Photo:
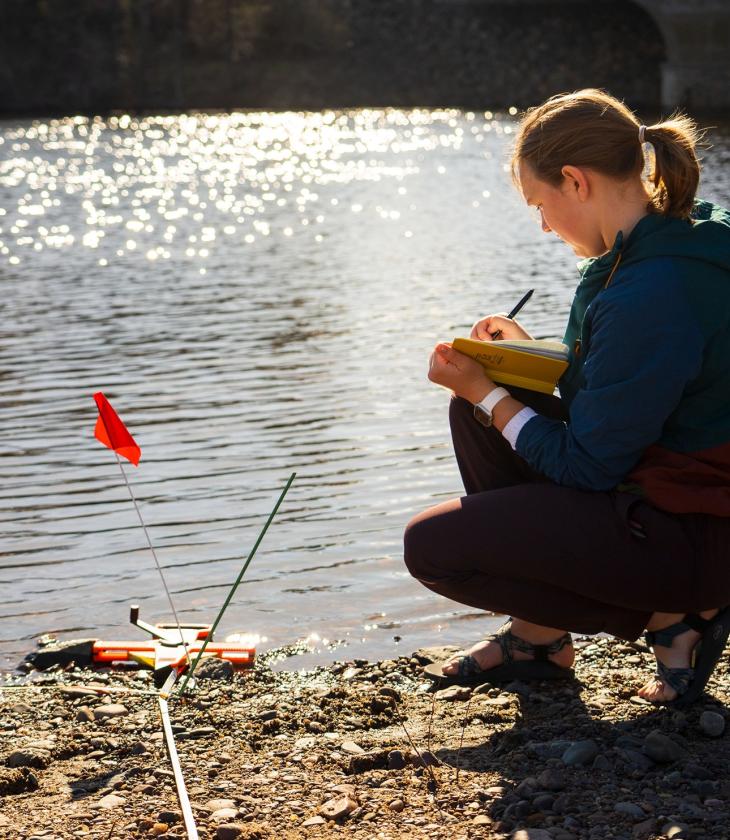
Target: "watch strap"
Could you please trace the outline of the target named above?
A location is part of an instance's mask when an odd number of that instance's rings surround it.
[[[478,404],[491,414],[492,414],[494,407],[503,399],[510,396],[509,391],[502,387],[497,387],[488,393]]]

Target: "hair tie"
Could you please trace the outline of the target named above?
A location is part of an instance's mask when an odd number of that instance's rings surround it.
[[[646,133],[646,125],[640,125],[638,130],[639,142],[642,146],[646,141],[645,137]]]

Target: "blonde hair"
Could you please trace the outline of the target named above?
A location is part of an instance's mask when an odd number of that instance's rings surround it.
[[[555,96],[541,105],[530,109],[523,115],[516,138],[511,161],[513,181],[519,183],[518,167],[521,162],[528,163],[537,177],[556,187],[563,181],[562,167],[566,165],[589,168],[608,176],[621,180],[640,175],[644,166],[643,150],[639,138],[640,123],[630,109],[616,98],[599,89],[585,89]],[[644,141],[653,145],[654,158],[649,180],[651,184],[649,210],[668,216],[686,218],[690,216],[699,182],[700,164],[696,151],[701,135],[695,122],[687,116],[676,112],[667,119],[645,127]]]

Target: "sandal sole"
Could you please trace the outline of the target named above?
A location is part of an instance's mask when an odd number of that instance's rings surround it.
[[[564,680],[574,678],[574,670],[562,667],[550,662],[525,661],[496,666],[469,677],[462,677],[444,674],[442,670],[447,661],[431,663],[423,667],[423,674],[432,679],[442,681],[444,686],[453,685],[471,686],[489,683],[496,683],[514,680],[528,681],[533,680]]]

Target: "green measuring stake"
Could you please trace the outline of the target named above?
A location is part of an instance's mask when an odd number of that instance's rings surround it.
[[[256,551],[279,508],[297,473],[292,473],[287,482],[269,517],[257,539],[228,595],[213,624],[210,632],[204,641],[196,657],[192,663],[178,693],[183,695],[197,665],[205,650],[208,643],[213,637],[216,629],[246,571]]]

